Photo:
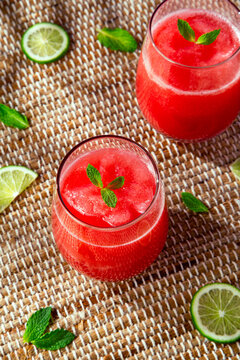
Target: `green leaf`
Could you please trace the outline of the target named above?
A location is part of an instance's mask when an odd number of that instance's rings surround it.
[[[36,339],[40,337],[44,332],[49,323],[51,316],[52,307],[47,307],[47,308],[43,308],[39,310],[32,314],[28,321],[27,321],[25,333],[24,332],[23,338],[24,342],[31,342]]]
[[[191,27],[187,21],[180,19],[178,19],[178,29],[181,35],[187,40],[191,42],[195,42],[195,33],[193,29]]]
[[[186,192],[182,192],[181,196],[184,203],[189,209],[197,213],[204,212],[209,212],[209,210],[200,200],[195,197],[190,193]]]
[[[230,167],[235,176],[240,180],[240,158],[238,158],[234,163],[230,165]]]
[[[100,29],[97,37],[101,44],[106,47],[111,49],[112,50],[118,50],[124,52],[134,52],[137,48],[137,43],[133,36],[127,31],[123,29],[119,28],[112,29],[104,27],[106,28]]]
[[[112,189],[112,190],[121,188],[124,184],[125,179],[123,178],[125,177],[122,176],[115,178],[113,181],[108,184],[106,188],[108,189]]]
[[[25,129],[29,127],[29,123],[27,117],[14,109],[12,109],[7,106],[3,104],[0,104],[0,121],[4,123],[7,126],[20,129]]]
[[[74,334],[66,330],[62,329],[57,329],[55,330],[44,334],[42,337],[37,339],[31,342],[39,349],[52,350],[57,350],[66,346],[72,342],[74,340],[75,336]]]
[[[94,167],[90,164],[88,164],[87,169],[87,175],[91,182],[95,185],[101,188],[101,195],[104,202],[110,207],[116,208],[117,198],[115,194],[111,189],[118,189],[122,187],[124,183],[125,180],[123,176],[118,177],[108,184],[107,187],[103,188],[103,184],[101,178],[100,172]]]
[[[208,33],[206,33],[200,36],[196,42],[196,44],[208,45],[214,42],[219,34],[221,30],[222,29],[216,29],[218,30],[214,30]]]
[[[90,164],[88,164],[87,169],[87,175],[90,181],[96,186],[101,188],[103,187],[103,183],[102,182],[100,173],[95,167]]]
[[[103,189],[101,189],[101,194],[102,198],[106,204],[106,205],[110,207],[115,208],[117,203],[117,198],[115,194],[112,190],[105,188]]]

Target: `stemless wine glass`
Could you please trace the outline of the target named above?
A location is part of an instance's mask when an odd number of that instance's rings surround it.
[[[65,260],[80,272],[97,279],[113,281],[129,278],[142,271],[153,262],[163,248],[166,239],[168,227],[168,218],[163,185],[160,179],[158,170],[156,164],[151,156],[144,148],[133,141],[119,136],[112,136],[100,136],[91,138],[82,142],[73,148],[66,156],[63,160],[58,171],[57,178],[57,186],[54,194],[52,208],[52,230],[57,245]],[[116,154],[116,163],[118,154],[125,149],[135,154],[143,160],[149,170],[154,176],[156,186],[154,195],[147,209],[143,213],[133,220],[120,226],[110,227],[101,227],[91,225],[81,220],[74,214],[69,209],[64,201],[62,194],[62,180],[67,172],[71,171],[71,165],[77,160],[93,151],[95,152],[102,149],[114,149],[114,154]],[[67,178],[71,181],[71,176],[76,176],[74,173]],[[141,188],[139,188],[138,195]]]
[[[173,0],[165,0],[156,9],[152,15],[138,64],[136,83],[136,93],[139,106],[144,116],[157,131],[171,138],[184,141],[198,141],[210,138],[220,133],[234,121],[240,109],[240,13],[236,6],[229,0],[183,0],[179,1]],[[206,12],[217,14],[234,32],[236,39],[234,50],[225,60],[207,66],[194,66],[184,65],[172,60],[159,50],[154,37],[157,26],[166,17],[172,16],[183,9],[202,10]],[[221,32],[218,39],[219,48],[224,48],[225,44],[221,42]],[[212,46],[210,45],[195,45],[199,46]],[[172,46],[169,42],[168,46]]]

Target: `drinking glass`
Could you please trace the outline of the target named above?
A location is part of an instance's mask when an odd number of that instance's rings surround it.
[[[52,212],[52,229],[56,244],[59,250],[67,262],[80,272],[96,279],[113,281],[125,279],[133,276],[142,271],[154,261],[159,254],[163,247],[166,239],[168,227],[168,217],[165,199],[164,188],[160,178],[157,166],[151,155],[141,146],[134,141],[118,136],[99,136],[88,139],[82,142],[77,145],[66,155],[61,164],[57,174],[56,189],[53,197]],[[64,202],[61,192],[61,181],[65,173],[76,159],[90,152],[106,148],[117,149],[120,151],[124,149],[133,152],[142,158],[151,172],[154,176],[156,185],[155,193],[151,202],[146,211],[133,220],[120,226],[112,227],[101,227],[90,225],[82,221],[72,214]]]
[[[138,65],[136,80],[136,93],[139,106],[146,120],[159,132],[171,138],[187,142],[208,139],[220,133],[234,121],[240,109],[240,47],[225,60],[216,64],[207,66],[189,66],[178,63],[165,56],[154,43],[154,30],[156,26],[163,18],[183,9],[201,9],[218,14],[234,27],[236,33],[240,38],[240,11],[230,0],[217,0],[213,1],[205,0],[164,0],[156,9],[152,15],[142,49]],[[210,46],[208,45],[196,45],[200,46]]]

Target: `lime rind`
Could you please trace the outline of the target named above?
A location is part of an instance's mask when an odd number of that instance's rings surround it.
[[[12,201],[21,193],[37,178],[38,174],[31,170],[25,167],[21,166],[8,166],[0,168],[0,213],[9,206]]]
[[[230,166],[230,167],[232,171],[239,180],[240,180],[240,158],[236,159]]]
[[[220,343],[231,343],[240,339],[240,314],[240,293],[239,289],[229,284],[221,283],[214,283],[212,284],[208,284],[200,288],[194,295],[191,302],[190,310],[194,326],[202,335],[212,341]],[[204,304],[204,297],[208,295],[211,299],[209,304]],[[221,318],[219,311],[224,312],[224,314]],[[225,301],[224,298],[228,297]]]
[[[27,57],[31,60],[35,62],[43,64],[52,62],[57,60],[64,56],[68,50],[70,42],[69,36],[65,30],[60,26],[52,23],[42,22],[34,25],[27,29],[23,35],[21,40],[21,44],[22,50]]]

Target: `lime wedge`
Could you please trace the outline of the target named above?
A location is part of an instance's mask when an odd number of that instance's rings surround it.
[[[21,46],[23,51],[27,57],[31,60],[35,62],[42,63],[47,63],[55,61],[62,57],[68,50],[70,41],[69,36],[65,30],[60,26],[56,24],[43,22],[44,23],[38,23],[30,27],[23,35],[21,41]]]
[[[13,200],[22,192],[37,178],[38,174],[31,170],[25,167],[21,166],[8,166],[0,168],[0,213],[7,207],[8,207]]]
[[[221,343],[229,343],[234,342],[240,339],[240,290],[232,285],[223,283],[214,283],[201,287],[194,295],[191,304],[191,310],[190,308],[193,323],[196,328],[202,335],[210,340]]]
[[[230,165],[230,167],[232,171],[239,180],[240,180],[240,158],[238,158],[235,162]]]

